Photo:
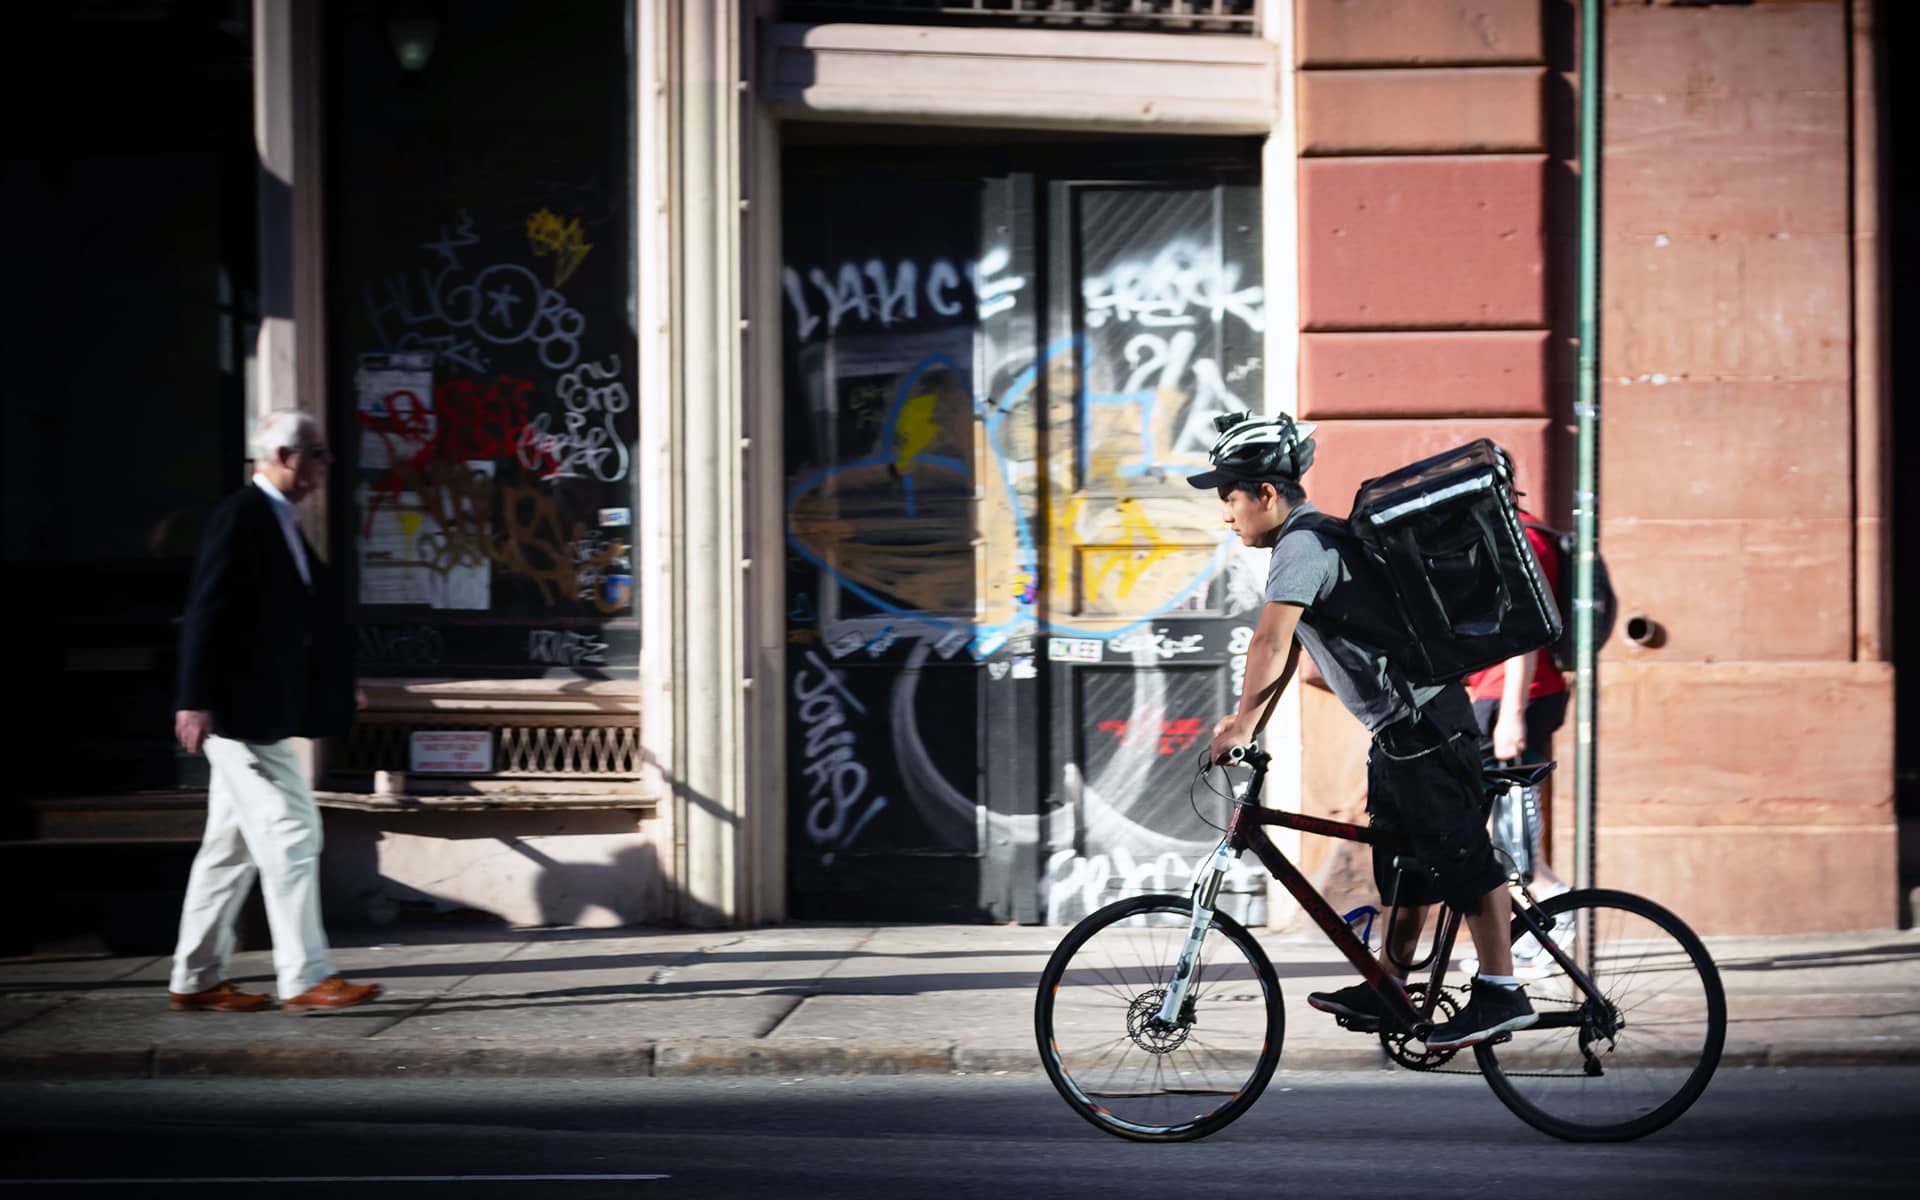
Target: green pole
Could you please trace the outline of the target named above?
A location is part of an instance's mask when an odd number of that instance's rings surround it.
[[[1574,585],[1575,689],[1575,887],[1591,887],[1594,883],[1595,828],[1594,824],[1596,699],[1596,672],[1594,634],[1594,560],[1597,546],[1598,334],[1598,238],[1600,151],[1602,0],[1582,0],[1579,142],[1578,355],[1576,415],[1578,475],[1573,510],[1577,548]]]

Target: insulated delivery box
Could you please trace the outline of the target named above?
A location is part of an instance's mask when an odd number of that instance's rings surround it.
[[[1347,525],[1388,579],[1405,619],[1410,641],[1396,656],[1409,679],[1419,685],[1451,682],[1501,661],[1552,644],[1563,632],[1557,603],[1526,536],[1515,503],[1511,460],[1497,444],[1483,438],[1361,484]]]

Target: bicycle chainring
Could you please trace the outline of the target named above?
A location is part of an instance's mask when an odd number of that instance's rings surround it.
[[[1417,1071],[1436,1070],[1452,1059],[1459,1051],[1459,1047],[1431,1052],[1409,1032],[1383,1027],[1379,1034],[1381,1043],[1389,1058],[1402,1067]],[[1443,988],[1438,997],[1433,1018],[1436,1025],[1458,1014],[1459,1004],[1452,992]],[[1426,989],[1424,984],[1408,984],[1407,992],[1417,1008]]]

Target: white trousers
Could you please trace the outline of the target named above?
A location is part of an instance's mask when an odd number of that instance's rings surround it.
[[[210,736],[203,747],[211,767],[207,825],[189,877],[170,983],[172,992],[186,994],[209,990],[224,980],[235,945],[238,913],[257,875],[260,879],[272,938],[279,998],[295,997],[335,973],[321,919],[319,872],[323,836],[319,808],[289,742],[246,742]]]

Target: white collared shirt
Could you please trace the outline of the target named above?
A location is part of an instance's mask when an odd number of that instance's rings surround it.
[[[310,571],[297,521],[297,513],[292,503],[262,474],[256,473],[252,479],[253,484],[260,488],[270,500],[301,579],[309,587],[313,586]]]

